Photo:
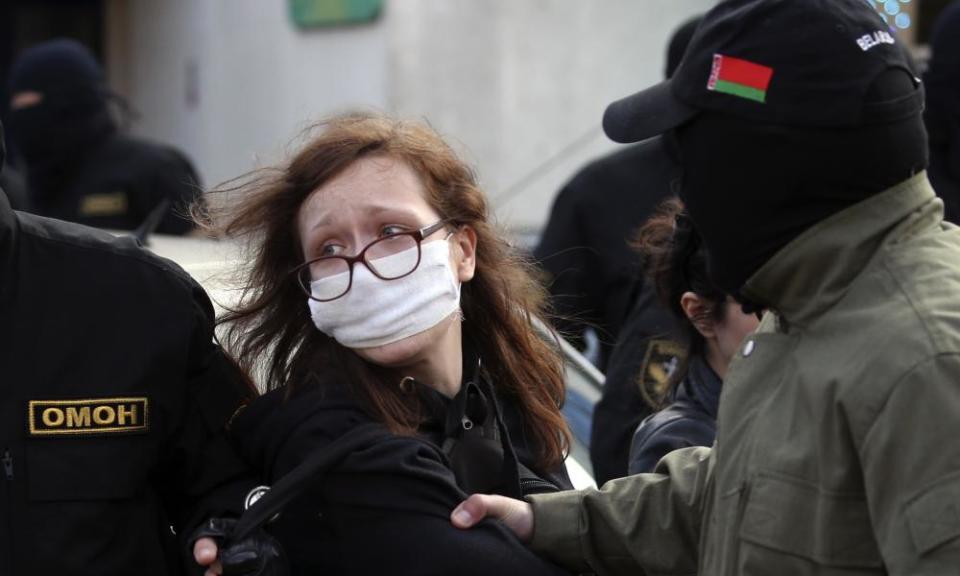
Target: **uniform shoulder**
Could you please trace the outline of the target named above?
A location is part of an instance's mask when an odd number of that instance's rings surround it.
[[[98,153],[100,161],[106,163],[123,162],[128,168],[134,167],[136,171],[170,170],[194,172],[193,166],[185,154],[172,146],[123,134],[116,134],[108,140]]]
[[[97,272],[96,267],[100,266],[108,268],[113,278],[120,280],[122,271],[145,273],[158,282],[172,283],[191,291],[200,289],[198,285],[183,269],[173,262],[158,256],[145,249],[132,236],[117,236],[105,231],[81,225],[24,213],[18,213],[20,240],[24,247],[43,243],[46,254],[65,259],[82,259],[85,265],[93,266],[92,273]],[[115,266],[117,259],[123,260],[125,266]]]
[[[620,166],[631,168],[637,163],[671,161],[661,137],[656,137],[639,143],[626,146],[616,151],[598,159],[593,164],[598,168],[612,168]]]
[[[652,471],[659,460],[668,453],[677,449],[692,446],[710,446],[714,442],[716,431],[715,422],[702,412],[674,404],[648,417],[638,426],[631,444],[629,459],[629,469],[631,474]]]
[[[614,197],[628,202],[632,204],[639,200],[653,201],[665,196],[668,184],[676,170],[676,163],[668,154],[661,138],[655,138],[650,140],[622,148],[592,161],[580,169],[561,190],[561,195],[569,202],[574,199],[597,206],[606,206]]]
[[[104,149],[107,153],[117,155],[133,155],[149,157],[154,157],[162,159],[177,158],[185,158],[184,154],[172,146],[158,142],[125,134],[117,134],[106,141]]]
[[[625,170],[634,171],[638,160],[642,162],[647,158],[653,158],[662,153],[662,147],[659,143],[659,138],[649,141],[622,147],[599,157],[593,159],[579,169],[571,179],[571,183],[577,183],[586,182],[609,175],[611,171],[615,172]]]
[[[704,431],[711,432],[715,429],[715,423],[706,414],[685,404],[674,403],[664,409],[649,416],[639,425],[634,435],[634,443],[648,442],[662,435],[685,435],[700,436]]]

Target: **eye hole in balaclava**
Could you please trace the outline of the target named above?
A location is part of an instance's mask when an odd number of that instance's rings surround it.
[[[742,301],[739,289],[772,256],[809,227],[846,208],[880,192],[924,169],[927,163],[926,133],[919,114],[890,123],[838,128],[798,127],[757,123],[721,113],[703,112],[675,133],[684,173],[678,191],[708,250],[710,276],[722,288]],[[917,90],[912,76],[905,70],[891,69],[877,78],[866,101],[881,104]]]

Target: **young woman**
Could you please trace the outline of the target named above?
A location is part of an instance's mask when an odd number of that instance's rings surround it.
[[[638,427],[634,435],[629,458],[629,474],[652,472],[660,459],[670,451],[689,446],[711,446],[715,439],[717,410],[722,383],[728,364],[745,336],[757,328],[759,322],[755,315],[743,313],[742,308],[708,278],[705,252],[698,233],[684,213],[682,203],[675,198],[665,202],[657,213],[639,230],[635,246],[645,257],[648,274],[663,303],[677,319],[678,330],[686,348],[684,359],[671,375],[666,389],[654,401],[663,409],[646,418]]]
[[[544,293],[522,262],[488,220],[488,206],[472,172],[430,127],[373,115],[345,115],[328,120],[288,163],[237,186],[244,193],[221,227],[224,234],[248,238],[251,260],[240,305],[221,320],[227,327],[226,346],[250,373],[263,373],[268,391],[232,420],[231,432],[245,457],[270,484],[362,423],[381,423],[379,440],[346,456],[267,527],[287,551],[294,574],[484,574],[497,573],[554,574],[557,569],[534,556],[496,522],[477,532],[462,532],[449,525],[449,513],[468,493],[489,491],[515,496],[571,488],[563,463],[569,434],[559,409],[564,394],[561,357],[533,331],[531,317],[544,313]]]

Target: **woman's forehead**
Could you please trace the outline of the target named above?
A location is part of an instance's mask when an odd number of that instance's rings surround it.
[[[345,215],[377,217],[391,213],[399,215],[408,214],[412,216],[432,216],[436,214],[427,201],[424,187],[419,177],[407,164],[389,157],[377,156],[358,160],[337,176],[320,187],[308,196],[301,207],[299,217],[301,228],[309,229],[329,224]]]

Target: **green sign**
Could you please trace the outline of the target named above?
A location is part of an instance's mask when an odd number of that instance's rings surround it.
[[[296,25],[302,28],[323,27],[362,23],[375,20],[379,15],[382,8],[383,0],[290,0],[290,11],[292,19]]]

